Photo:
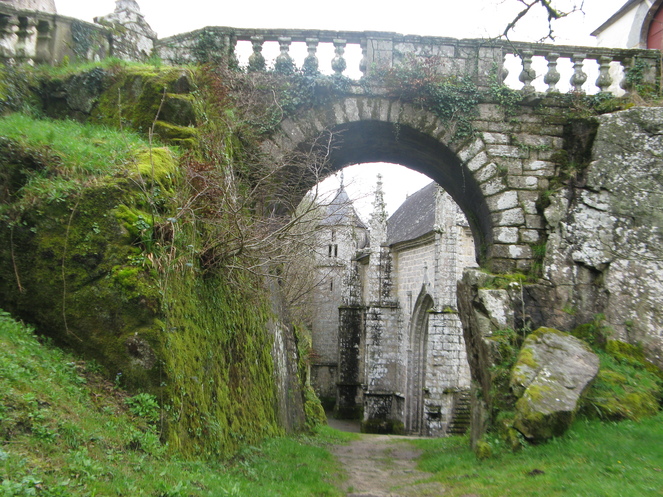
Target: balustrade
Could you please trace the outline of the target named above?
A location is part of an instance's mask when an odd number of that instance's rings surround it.
[[[537,58],[547,61],[547,71],[544,75],[542,81],[547,86],[546,93],[559,92],[557,85],[562,78],[558,66],[560,59],[565,59],[571,66],[571,75],[569,81],[570,91],[574,93],[620,93],[620,89],[627,92],[631,91],[634,81],[655,86],[660,84],[658,74],[660,52],[652,50],[631,50],[518,43],[503,46],[507,52],[521,59],[522,70],[519,79],[523,85],[519,88],[526,94],[532,92],[536,75],[532,67]],[[589,71],[598,75],[593,85],[589,83]]]
[[[478,61],[480,75],[476,81],[479,86],[487,87],[494,79],[496,70],[497,80],[527,94],[538,92],[556,93],[567,91],[580,94],[585,93],[629,91],[635,75],[646,83],[658,84],[657,71],[660,55],[658,51],[613,49],[482,40],[466,40],[400,35],[393,33],[363,32],[343,32],[308,30],[260,30],[225,28],[207,28],[194,32],[157,41],[157,49],[164,60],[171,63],[194,62],[190,48],[202,33],[231,33],[235,41],[229,51],[240,50],[239,43],[250,43],[252,48],[246,66],[248,71],[262,71],[271,67],[279,73],[290,73],[298,68],[308,76],[320,71],[328,74],[362,76],[368,75],[376,68],[392,67],[411,60],[410,54],[415,58],[438,57],[441,74],[459,77],[461,68],[472,67]],[[266,61],[262,48],[268,44],[278,44],[278,53],[273,61]],[[298,44],[306,51],[297,59],[293,45]],[[514,71],[513,58],[519,61],[520,69]],[[354,51],[350,57],[346,51],[351,47]],[[330,54],[328,59],[321,58],[323,53]],[[508,79],[509,72],[515,75]]]
[[[21,63],[33,64],[38,63],[52,64],[61,62],[66,56],[71,59],[78,58],[101,58],[109,55],[108,30],[104,27],[75,19],[45,12],[20,9],[0,1],[0,61],[8,64]],[[86,35],[84,40],[76,40],[72,33],[73,25],[85,26],[84,30]],[[95,44],[93,49],[86,45]]]
[[[393,33],[308,30],[279,30],[212,27],[159,40],[155,44],[156,53],[167,63],[174,64],[196,62],[196,58],[205,47],[205,40],[216,39],[209,49],[215,51],[208,60],[220,60],[232,67],[239,67],[241,58],[247,71],[261,71],[272,69],[279,73],[289,74],[299,69],[306,75],[322,73],[359,77],[368,76],[376,69],[410,63],[412,59],[437,58],[440,74],[447,76],[464,76],[468,68],[474,68],[472,74],[477,85],[486,88],[496,80],[529,94],[539,92],[556,93],[568,89],[577,94],[633,91],[634,85],[647,84],[659,86],[660,51],[634,50],[564,46],[490,40],[462,40],[438,37],[405,36]],[[0,4],[0,58],[6,61],[55,62],[66,55],[66,48],[54,46],[54,40],[60,40],[60,24],[71,24],[72,19],[35,12],[20,11]],[[268,61],[262,49],[268,45],[278,48],[276,55]],[[513,59],[521,65],[519,70],[512,65]],[[91,25],[102,33],[105,29]]]

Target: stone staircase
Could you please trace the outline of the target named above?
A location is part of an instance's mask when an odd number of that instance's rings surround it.
[[[470,426],[471,419],[470,402],[470,390],[464,390],[457,393],[456,395],[454,407],[452,414],[452,418],[447,429],[447,435],[462,435],[466,433]]]

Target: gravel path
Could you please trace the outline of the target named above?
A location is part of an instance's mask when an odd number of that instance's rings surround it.
[[[444,495],[444,487],[436,482],[425,483],[431,475],[416,469],[416,459],[421,453],[407,442],[407,438],[389,435],[365,435],[347,445],[334,447],[333,452],[344,468],[348,477],[341,487],[347,493],[347,497],[434,497]]]

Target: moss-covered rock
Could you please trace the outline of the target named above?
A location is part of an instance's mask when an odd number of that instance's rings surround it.
[[[566,333],[551,328],[538,328],[526,338],[512,372],[511,381],[512,392],[518,397],[513,426],[528,439],[537,442],[543,441],[562,434],[570,425],[576,413],[580,397],[591,383],[599,369],[599,359],[585,343]]]
[[[192,98],[177,92],[184,88],[190,88],[192,84],[182,85],[181,78],[192,79],[191,74],[178,68],[155,68],[150,66],[131,67],[114,76],[112,83],[99,97],[98,103],[91,112],[91,122],[116,126],[121,123],[135,130],[147,133],[156,119],[180,127],[186,127],[196,124],[195,112]]]

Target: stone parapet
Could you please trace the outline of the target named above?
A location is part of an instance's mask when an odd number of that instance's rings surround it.
[[[0,1],[0,61],[6,64],[36,63],[57,64],[69,59],[89,61],[101,59],[110,55],[109,32],[103,27],[76,19],[44,11],[19,9]]]
[[[279,43],[279,53],[272,65],[277,71],[291,72],[297,68],[289,49],[293,43],[306,43],[308,55],[301,65],[303,72],[315,73],[321,67],[330,67],[340,76],[347,68],[345,53],[348,46],[359,46],[361,53],[358,70],[365,76],[414,61],[434,61],[434,66],[440,74],[452,76],[469,76],[480,88],[505,81],[509,71],[505,62],[508,57],[520,59],[519,89],[526,94],[538,92],[533,83],[537,76],[535,69],[538,60],[545,60],[547,67],[544,79],[547,93],[559,93],[557,86],[563,76],[558,70],[559,61],[569,61],[574,66],[569,81],[573,93],[611,92],[616,93],[629,92],[634,82],[657,85],[659,81],[659,52],[655,50],[619,49],[477,39],[460,39],[397,34],[392,32],[307,30],[295,29],[249,29],[226,27],[208,27],[188,33],[180,34],[160,40],[155,44],[155,51],[167,63],[178,64],[225,60],[230,65],[237,64],[236,46],[238,42],[251,42],[253,52],[249,59],[248,70],[263,70],[269,65],[262,53],[265,43]],[[331,44],[334,48],[333,60],[320,63],[317,54],[319,44]],[[595,81],[588,81],[587,62],[597,68],[598,76]]]

